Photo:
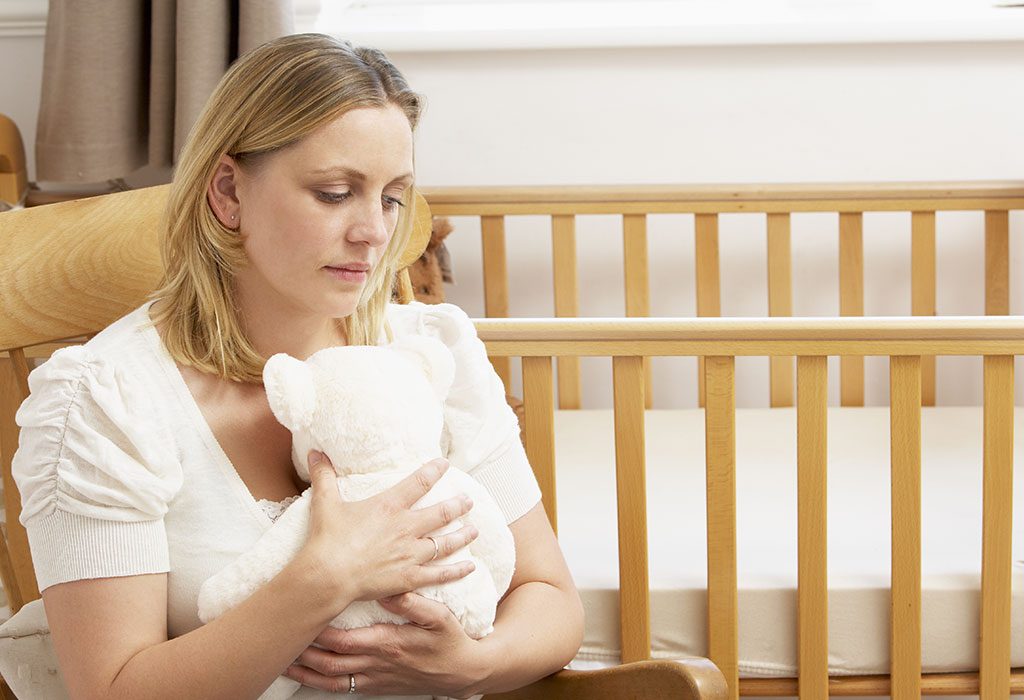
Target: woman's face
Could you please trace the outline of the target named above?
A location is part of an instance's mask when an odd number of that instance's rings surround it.
[[[340,318],[353,313],[371,271],[378,264],[394,232],[402,207],[412,205],[404,200],[413,178],[413,139],[409,121],[397,106],[353,109],[279,153],[273,154],[250,171],[237,169],[235,183],[238,222],[249,264],[238,271],[237,280],[240,303],[259,305],[259,314],[269,312]]]

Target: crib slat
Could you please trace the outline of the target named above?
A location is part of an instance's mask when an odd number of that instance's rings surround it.
[[[642,357],[613,357],[613,380],[616,459],[621,644],[622,662],[627,663],[649,658],[651,642],[648,577],[644,418],[644,378]]]
[[[985,315],[1009,315],[1009,219],[1007,210],[985,212],[985,254],[986,276],[985,307]]]
[[[625,304],[627,317],[650,317],[648,250],[646,214],[628,214],[623,216],[624,265],[625,281]],[[645,408],[651,408],[652,388],[650,361],[645,358],[644,362],[645,380]]]
[[[839,213],[839,258],[840,316],[864,316],[863,263],[863,216],[861,212]],[[841,392],[841,406],[864,406],[864,357],[842,356],[840,362]]]
[[[552,241],[555,306],[555,317],[578,317],[578,287],[575,230],[575,217],[570,215],[553,215],[552,220]],[[580,409],[580,373],[578,357],[557,357],[558,390],[558,404],[561,409]]]
[[[738,698],[739,683],[738,668],[738,616],[736,538],[735,429],[734,356],[710,356],[705,358],[706,388],[705,432],[706,448],[708,571],[708,639],[709,657],[722,672],[730,689],[730,697]]]
[[[912,240],[911,251],[912,267],[911,271],[912,285],[912,315],[936,316],[936,304],[936,215],[934,211],[919,211],[912,213]],[[922,378],[922,406],[935,406],[935,356],[923,356],[921,372]]]
[[[798,534],[798,685],[800,700],[826,700],[828,696],[828,611],[826,530],[827,526],[826,490],[827,380],[827,358],[823,356],[802,356],[797,358]]]
[[[698,317],[717,317],[721,315],[720,302],[718,214],[695,214],[696,307]],[[698,403],[702,408],[705,404],[705,377],[704,360],[702,356],[698,360]]]
[[[552,365],[550,357],[522,357],[522,364],[526,446],[527,455],[541,489],[543,504],[553,530],[557,533],[556,488],[554,450],[554,410]]]
[[[980,663],[980,699],[985,700],[1009,697],[1010,650],[1012,502],[1013,474],[1014,356],[985,356],[984,361],[984,415],[982,588]]]
[[[892,543],[891,556],[891,695],[894,700],[920,698],[921,669],[921,364],[920,356],[894,356],[890,358],[891,526]]]
[[[18,444],[18,430],[14,414],[29,393],[28,380],[29,369],[24,351],[20,349],[12,349],[7,358],[0,358],[0,470],[3,476],[3,490],[6,524],[6,554],[10,559],[9,565],[5,565],[4,579],[12,575],[16,582],[8,587],[8,581],[4,581],[11,613],[15,613],[25,604],[40,597],[30,552],[26,531],[19,521],[21,510],[20,494],[11,475],[11,463]]]
[[[505,216],[481,216],[481,228],[485,307],[485,315],[490,318],[508,318],[508,280],[505,235]],[[504,384],[506,392],[510,391],[511,382],[510,361],[508,357],[490,357],[492,365]]]
[[[791,219],[789,214],[781,213],[768,213],[767,218],[767,247],[769,316],[792,316],[791,245]],[[793,405],[793,357],[770,356],[770,406],[775,407]]]

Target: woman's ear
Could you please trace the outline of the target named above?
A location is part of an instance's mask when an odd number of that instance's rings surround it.
[[[265,364],[263,372],[264,385],[270,407],[279,422],[293,432],[307,428],[311,425],[316,403],[316,390],[312,366],[284,353],[278,353],[269,358]]]
[[[207,200],[213,214],[224,227],[233,230],[238,230],[240,222],[240,207],[236,190],[237,186],[238,166],[235,160],[227,154],[222,154],[207,189]]]

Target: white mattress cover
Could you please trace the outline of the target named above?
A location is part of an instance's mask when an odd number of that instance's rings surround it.
[[[830,408],[828,414],[829,673],[839,675],[889,672],[889,586],[890,561],[889,408]],[[796,672],[796,409],[737,409],[736,417],[739,644],[740,673],[744,676],[793,676]],[[922,408],[922,652],[923,672],[952,672],[978,669],[982,487],[982,411],[973,407]],[[706,656],[706,520],[703,410],[646,411],[647,496],[653,657]],[[613,419],[611,410],[556,411],[555,441],[559,539],[582,595],[587,615],[585,641],[575,664],[578,668],[617,662],[620,650]],[[1015,668],[1024,664],[1024,412],[1015,410],[1012,639],[1011,660]]]

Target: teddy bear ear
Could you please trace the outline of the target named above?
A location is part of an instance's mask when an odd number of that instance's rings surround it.
[[[430,337],[415,335],[409,335],[397,339],[389,346],[394,350],[423,370],[438,397],[441,401],[446,397],[454,381],[455,369],[455,362],[452,353],[444,343]]]
[[[279,422],[293,432],[311,425],[316,402],[316,392],[312,366],[304,362],[280,352],[268,359],[263,369],[263,380],[269,403],[273,413]]]

